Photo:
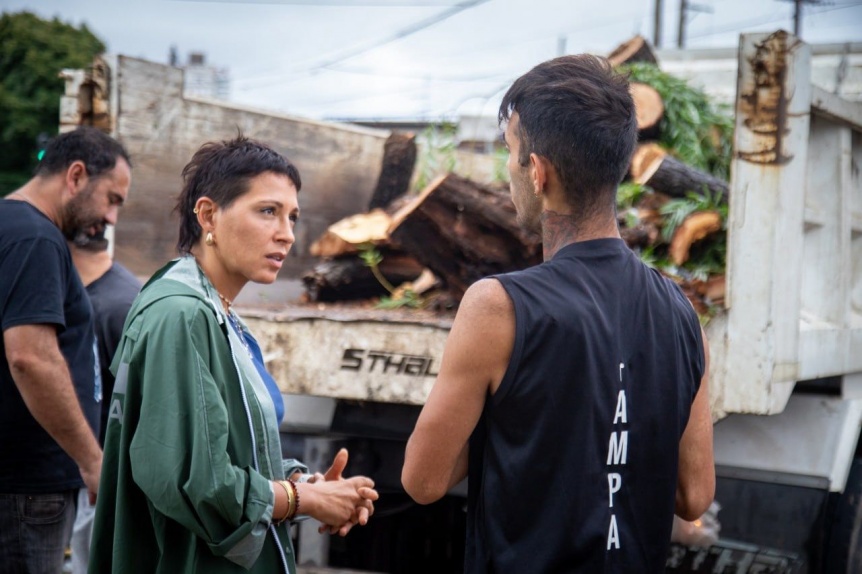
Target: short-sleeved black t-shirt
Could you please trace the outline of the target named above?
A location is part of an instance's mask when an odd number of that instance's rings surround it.
[[[111,363],[121,338],[126,317],[131,306],[141,287],[141,282],[129,271],[118,263],[114,263],[107,272],[86,287],[93,309],[99,362],[101,370],[102,393],[104,397],[110,398],[113,392],[114,377],[110,370]],[[102,402],[100,443],[103,445],[110,403],[108,399]]]
[[[70,253],[62,233],[52,222],[33,206],[23,201],[0,200],[0,327],[4,333],[11,328],[24,325],[47,324],[56,326],[60,350],[66,359],[80,405],[94,433],[98,435],[101,392],[97,382],[97,369],[91,305],[78,275],[73,266]],[[31,415],[11,375],[4,342],[0,338],[0,493],[44,493],[84,487],[77,465],[60,447]]]

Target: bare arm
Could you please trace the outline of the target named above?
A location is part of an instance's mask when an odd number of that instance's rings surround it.
[[[691,521],[700,517],[708,508],[714,497],[715,489],[715,473],[713,451],[713,428],[711,416],[708,386],[709,351],[705,333],[703,337],[705,362],[704,373],[699,389],[692,406],[689,420],[680,442],[678,481],[676,496],[675,513],[683,519]]]
[[[91,493],[97,493],[102,461],[102,453],[97,440],[87,422],[80,407],[65,359],[59,348],[55,328],[50,325],[23,325],[7,329],[3,334],[6,356],[13,379],[27,407],[35,419],[79,466],[82,477]]]
[[[422,504],[428,504],[441,498],[447,490],[462,480],[467,474],[468,441],[481,415],[487,394],[496,390],[506,370],[514,342],[515,324],[512,304],[502,285],[494,279],[485,279],[471,286],[465,294],[446,343],[438,376],[407,445],[401,483],[413,499]]]

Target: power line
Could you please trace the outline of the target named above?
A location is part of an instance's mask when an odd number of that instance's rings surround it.
[[[688,38],[702,38],[729,32],[744,31],[745,28],[783,21],[787,19],[786,17],[777,18],[774,13],[765,19],[761,18],[757,19],[751,19],[730,24],[726,26],[703,33],[691,35]],[[814,16],[838,10],[862,6],[862,2],[853,2],[838,5],[834,5],[817,11],[813,11],[809,14]]]
[[[295,68],[294,72],[313,72],[333,65],[352,58],[400,39],[407,37],[453,16],[463,11],[485,3],[490,0],[471,0],[456,5],[434,16],[416,22],[380,39],[356,45],[350,48],[325,56],[307,67]],[[283,78],[275,81],[282,82]]]
[[[180,2],[236,4],[259,4],[270,5],[274,4],[300,6],[321,7],[325,6],[338,7],[416,7],[453,6],[453,0],[394,0],[390,1],[384,0],[269,0],[172,0]]]
[[[431,79],[442,82],[458,82],[481,81],[496,78],[509,73],[507,72],[500,72],[478,75],[470,73],[466,74],[439,74],[423,73],[408,74],[377,72],[369,69],[341,66],[330,66],[326,70],[345,74],[409,80],[424,80]]]
[[[498,51],[503,48],[512,48],[522,46],[526,44],[549,40],[552,36],[557,39],[561,35],[569,36],[585,30],[594,30],[618,24],[627,20],[631,14],[585,23],[575,28],[560,30],[556,32],[544,32],[540,35],[523,35],[519,37],[511,37],[501,40],[496,40],[492,43],[486,43],[474,49],[448,54],[441,54],[438,49],[430,53],[437,62],[453,58],[463,59],[468,56],[473,57],[488,51]],[[327,71],[332,70],[338,71],[340,67],[331,65],[323,66],[316,64],[312,67],[305,67],[294,71],[290,77],[284,78],[284,72],[271,73],[234,80],[234,84],[244,84],[237,88],[241,91],[263,88],[304,79],[321,70]],[[417,59],[429,54],[429,52],[420,52],[412,55]],[[254,82],[259,80],[268,80],[263,83],[248,85],[247,82]],[[436,77],[435,72],[422,75]],[[375,75],[369,71],[367,75]]]

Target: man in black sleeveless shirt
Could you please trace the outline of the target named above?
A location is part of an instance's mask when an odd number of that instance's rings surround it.
[[[562,57],[541,64],[517,80],[503,98],[499,116],[506,129],[512,196],[521,224],[542,234],[545,263],[536,267],[479,281],[466,292],[448,338],[439,374],[407,446],[402,482],[409,495],[422,504],[434,502],[467,475],[469,479],[465,573],[502,572],[663,572],[675,513],[690,521],[700,516],[712,501],[715,486],[711,422],[707,384],[708,354],[699,321],[689,302],[675,284],[644,265],[620,240],[615,211],[616,188],[628,166],[637,136],[634,108],[626,80],[615,74],[605,60],[584,55]]]

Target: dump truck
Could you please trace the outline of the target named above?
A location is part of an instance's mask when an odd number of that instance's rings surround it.
[[[735,572],[862,572],[862,313],[862,103],[850,101],[811,83],[811,47],[787,32],[743,34],[739,43],[733,156],[729,194],[726,294],[723,307],[705,327],[711,351],[710,381],[721,539],[713,549],[676,548],[668,563],[668,571]],[[374,521],[343,539],[321,538],[308,523],[297,531],[299,563],[355,567],[382,572],[460,571],[463,548],[465,484],[457,485],[444,500],[428,507],[414,506],[399,485],[404,445],[435,378],[453,314],[409,309],[383,310],[351,305],[277,303],[246,306],[241,312],[260,342],[269,368],[285,395],[284,449],[314,466],[325,467],[336,447],[351,448],[351,472],[372,475],[383,495]],[[152,84],[152,68],[146,97],[132,81],[131,70],[145,63],[121,57],[105,63],[98,79],[69,73],[64,124],[97,122],[100,108],[106,129],[148,162],[158,153],[167,153],[169,138],[183,136],[188,158],[194,143],[235,128],[212,128],[213,118],[245,121],[247,135],[289,139],[277,132],[293,118],[266,119],[220,104],[185,99],[173,89],[176,106],[165,100],[165,86]],[[364,201],[372,184],[357,176],[348,192],[337,188],[321,201],[334,221],[340,204],[330,199],[343,192],[342,216],[357,212],[346,204]],[[326,126],[355,149],[370,150],[386,135],[370,130]],[[165,188],[165,170],[147,167],[135,171],[130,206],[144,190]],[[122,218],[117,230],[117,256],[139,257],[146,247],[134,233],[124,239]],[[320,154],[331,151],[348,163],[350,152],[315,138]],[[157,215],[143,210],[135,214],[135,226]],[[181,70],[160,70],[176,82]],[[208,133],[187,134],[208,121]],[[152,197],[141,201],[148,211],[156,208]],[[92,94],[102,91],[102,102],[94,105]],[[295,134],[311,133],[294,125]]]

